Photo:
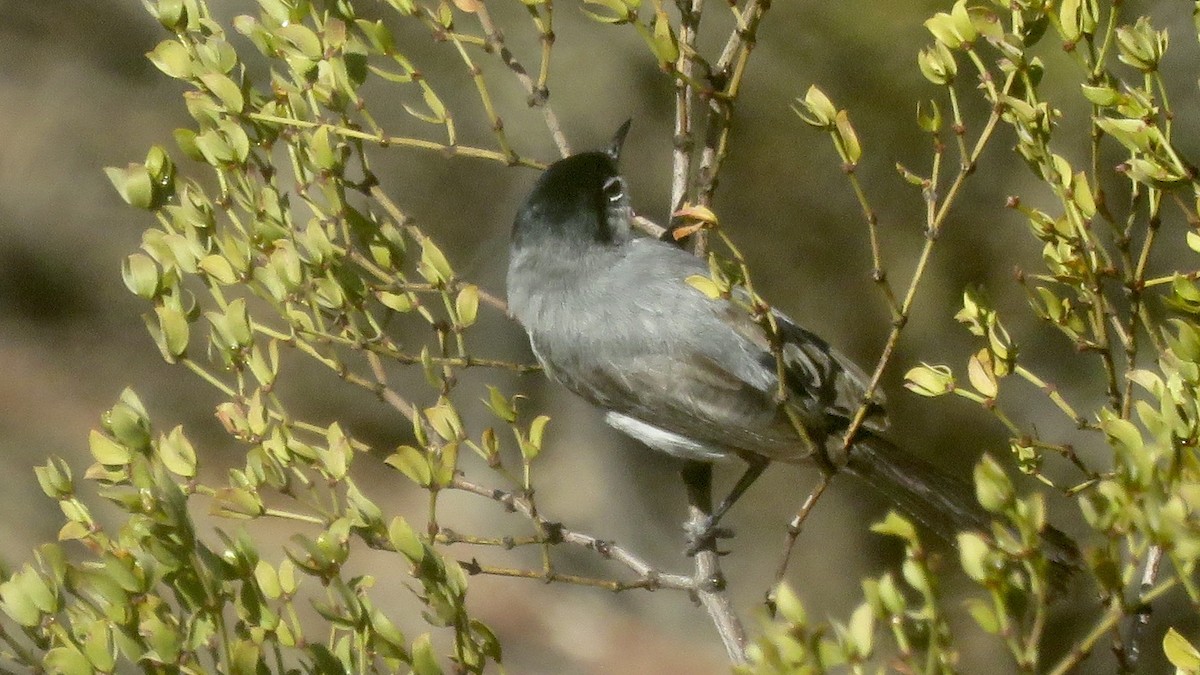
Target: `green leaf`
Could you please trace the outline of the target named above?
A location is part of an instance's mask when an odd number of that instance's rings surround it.
[[[775,605],[783,619],[790,623],[803,626],[807,620],[806,613],[800,599],[787,583],[781,583],[776,590],[774,601]]]
[[[1132,152],[1149,152],[1154,142],[1161,139],[1161,134],[1157,129],[1141,119],[1117,119],[1106,117],[1100,117],[1095,120],[1095,124],[1101,128],[1105,133],[1111,136]]]
[[[1082,84],[1081,91],[1085,99],[1095,105],[1102,107],[1112,106],[1118,103],[1121,95],[1116,89],[1106,85],[1094,85]]]
[[[895,511],[889,511],[882,521],[877,522],[870,527],[871,531],[879,534],[898,537],[906,541],[910,546],[918,544],[917,532],[912,522]]]
[[[840,150],[843,154],[843,159],[850,164],[857,164],[861,158],[862,148],[856,132],[848,119],[848,114],[846,110],[841,110],[836,114],[835,123],[838,136],[841,140]]]
[[[150,209],[155,206],[155,192],[153,182],[149,173],[143,165],[130,163],[126,168],[105,167],[105,173],[124,201],[137,208]]]
[[[186,478],[192,478],[196,475],[197,461],[195,450],[189,440],[184,436],[182,425],[177,425],[169,434],[160,439],[158,446],[159,453],[164,465],[169,471]]]
[[[1000,630],[1000,625],[994,611],[989,604],[977,598],[968,598],[966,602],[967,609],[971,616],[984,631],[990,634],[998,634]]]
[[[437,434],[444,440],[449,441],[457,440],[462,436],[463,430],[461,421],[457,413],[448,401],[442,400],[438,405],[424,410],[424,414]]]
[[[992,359],[986,348],[972,355],[968,362],[968,378],[971,384],[980,394],[989,399],[994,399],[998,393],[998,382],[991,364]]]
[[[36,574],[27,566],[25,572],[19,572],[7,581],[0,583],[0,609],[13,620],[23,627],[33,627],[40,623],[42,613],[24,580],[30,574]]]
[[[818,87],[814,84],[809,87],[803,98],[797,100],[797,106],[793,106],[793,110],[800,116],[803,121],[811,126],[822,129],[832,129],[836,123],[837,109],[827,95]]]
[[[172,307],[161,306],[154,308],[163,340],[163,346],[165,353],[173,359],[181,358],[186,352],[189,340],[189,327],[185,315],[180,311]]]
[[[244,98],[240,87],[228,76],[214,72],[200,74],[200,79],[204,84],[222,103],[229,112],[235,114],[241,113],[244,107]]]
[[[492,385],[487,385],[489,395],[489,399],[485,402],[488,408],[500,419],[506,422],[511,423],[515,421],[517,417],[515,408],[509,400],[502,394],[498,388]]]
[[[313,61],[319,61],[323,56],[323,51],[321,43],[316,33],[301,23],[292,23],[272,30],[275,35],[281,38],[297,50],[301,55]]]
[[[1162,645],[1164,653],[1173,666],[1187,673],[1194,673],[1200,670],[1200,652],[1191,643],[1171,626],[1164,636]]]
[[[875,622],[875,617],[871,607],[867,602],[858,606],[852,614],[848,626],[848,635],[852,641],[857,655],[864,657],[868,656],[872,653]]]
[[[396,312],[405,313],[411,311],[414,307],[414,303],[410,295],[406,293],[396,293],[380,291],[375,294],[380,303]]]
[[[456,298],[455,305],[458,325],[463,328],[469,327],[475,323],[478,314],[479,300],[479,290],[477,286],[473,284],[466,284],[459,292]]]
[[[229,285],[237,282],[238,278],[233,268],[228,259],[219,254],[210,254],[201,259],[198,263],[198,267],[202,270],[209,276],[220,284]]]
[[[1189,248],[1195,252],[1200,253],[1200,233],[1189,231],[1186,234],[1186,242]]]
[[[713,280],[708,277],[703,275],[695,274],[686,278],[685,282],[698,290],[710,299],[715,300],[722,297],[722,292],[720,287]]]
[[[921,396],[934,397],[943,395],[954,390],[955,382],[952,372],[948,366],[942,365],[936,365],[923,364],[909,370],[905,375],[905,388]]]
[[[990,456],[984,455],[974,469],[974,479],[976,495],[981,505],[988,511],[992,513],[1000,513],[1008,506],[1012,504],[1015,494],[1013,486],[1000,464]]]
[[[250,519],[260,517],[265,511],[265,506],[257,493],[245,488],[223,488],[216,491],[213,500],[211,513],[217,516],[240,519]]]
[[[527,461],[531,461],[537,457],[540,453],[542,445],[542,439],[545,427],[551,419],[545,415],[540,415],[533,420],[530,425],[528,437],[518,435],[520,442],[520,446],[523,458]]]
[[[73,645],[61,646],[50,649],[46,654],[41,665],[47,670],[44,672],[61,673],[68,675],[81,675],[95,672],[93,665],[84,654]]]
[[[170,77],[177,79],[185,79],[191,77],[193,73],[193,65],[191,56],[186,47],[176,40],[165,40],[145,55],[155,67]]]
[[[101,464],[112,466],[118,466],[128,464],[133,456],[131,450],[96,430],[92,430],[89,435],[89,449],[94,459]]]
[[[922,102],[918,102],[917,114],[918,118],[918,126],[923,130],[929,133],[937,133],[941,129],[943,120],[940,109],[936,101],[931,100],[926,104]],[[911,173],[911,172],[905,171],[901,173]],[[921,184],[918,179],[917,185]]]
[[[989,579],[990,575],[988,560],[990,552],[988,545],[981,535],[973,532],[962,532],[957,535],[957,547],[959,552],[961,565],[968,577],[979,583],[984,583]]]
[[[278,573],[273,566],[263,560],[259,560],[255,568],[254,574],[257,585],[262,592],[268,599],[275,600],[281,597],[282,591]]]
[[[431,483],[432,473],[429,462],[425,455],[415,448],[407,445],[400,445],[392,455],[385,460],[386,464],[395,468],[411,480],[424,487],[428,487]]]
[[[431,239],[425,238],[421,243],[421,254],[418,272],[429,282],[436,285],[442,285],[453,279],[453,271],[443,253]]]
[[[602,13],[590,10],[585,7],[581,11],[591,19],[600,23],[617,24],[628,22],[633,19],[635,15],[622,0],[584,0],[584,6],[596,6],[606,8],[610,13]]]
[[[414,563],[420,563],[424,558],[426,553],[424,545],[420,540],[412,528],[403,517],[397,516],[391,522],[388,529],[389,540],[395,549]]]
[[[153,299],[158,293],[161,281],[159,269],[151,258],[141,253],[135,253],[126,258],[122,265],[122,278],[127,288],[136,295],[145,299]]]
[[[53,456],[48,458],[46,464],[34,468],[35,474],[44,493],[49,497],[56,500],[69,498],[73,495],[74,489],[70,467],[65,461],[58,457]]]
[[[331,171],[339,164],[333,143],[331,143],[329,127],[322,125],[313,131],[310,137],[309,146],[314,164],[323,170]]]
[[[940,42],[936,42],[932,47],[921,50],[918,55],[918,66],[924,77],[935,85],[944,86],[952,83],[957,74],[957,63],[953,54],[948,47]]]
[[[412,645],[412,667],[414,675],[442,675],[443,672],[434,656],[430,635],[426,633],[418,637]]]
[[[680,52],[674,33],[671,27],[669,17],[665,11],[659,10],[655,15],[651,45],[656,56],[661,64],[672,64],[678,59]]]

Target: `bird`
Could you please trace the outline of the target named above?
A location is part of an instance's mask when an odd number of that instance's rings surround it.
[[[883,396],[867,397],[868,379],[863,370],[820,337],[773,309],[783,366],[781,370],[769,337],[737,298],[705,293],[688,279],[710,275],[707,263],[670,240],[635,233],[628,183],[617,165],[630,123],[624,123],[606,149],[578,153],[554,162],[543,172],[517,212],[510,237],[507,297],[509,311],[527,333],[532,351],[547,376],[602,410],[607,424],[651,448],[684,460],[684,480],[711,480],[711,465],[740,458],[747,469],[688,544],[689,555],[729,533],[718,523],[771,462],[816,463],[828,471],[849,473],[879,491],[902,511],[952,543],[960,530],[989,530],[993,517],[978,504],[972,486],[887,440]],[[1078,551],[1066,535],[1046,527],[1047,557],[1060,568],[1078,567]],[[847,451],[841,439],[864,401],[869,412]]]

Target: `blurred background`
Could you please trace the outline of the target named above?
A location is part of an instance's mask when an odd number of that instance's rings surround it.
[[[120,262],[136,248],[152,217],[123,204],[101,169],[143,159],[149,144],[164,144],[187,173],[201,173],[173,147],[171,130],[192,125],[180,98],[184,86],[156,71],[143,55],[167,36],[135,0],[96,2],[0,0],[0,470],[0,537],[8,566],[26,561],[30,547],[55,536],[62,516],[33,479],[32,468],[50,454],[61,455],[80,476],[89,462],[86,435],[126,385],[137,389],[160,430],[184,423],[214,477],[241,458],[213,418],[214,392],[190,374],[162,362],[139,317],[147,308],[121,285]],[[814,82],[850,113],[866,151],[859,174],[880,217],[887,266],[893,285],[905,286],[923,239],[923,202],[893,168],[898,161],[919,173],[928,172],[930,141],[915,126],[916,101],[939,95],[919,74],[914,56],[929,40],[920,22],[949,2],[848,0],[841,2],[776,2],[762,25],[735,116],[732,152],[721,176],[716,210],[751,262],[758,288],[777,306],[867,367],[874,363],[889,328],[888,311],[871,282],[865,223],[827,136],[801,124],[788,105]],[[919,360],[962,368],[974,342],[953,319],[965,285],[985,284],[1024,351],[1026,362],[1091,409],[1099,370],[1079,368],[1068,344],[1030,320],[1024,294],[1012,279],[1012,260],[1036,269],[1041,252],[1018,215],[1003,208],[1007,195],[1048,203],[1011,149],[1014,140],[1002,129],[951,217],[885,385],[895,439],[966,477],[981,452],[1007,453],[1005,434],[991,418],[966,404],[917,398],[901,388],[902,373]],[[724,653],[703,611],[671,591],[620,593],[518,580],[473,578],[472,604],[505,644],[506,662],[515,673],[725,672]],[[486,373],[484,379],[530,395],[533,407],[554,416],[540,470],[539,504],[553,519],[637,551],[666,570],[686,570],[681,529],[685,501],[674,463],[605,428],[599,414],[538,375],[507,379]],[[625,118],[635,119],[623,159],[638,211],[662,223],[668,214],[672,92],[632,29],[592,24],[569,2],[559,7],[551,100],[574,148],[601,147]],[[529,170],[394,148],[374,153],[382,184],[446,250],[458,270],[494,294],[503,294],[504,248],[513,213],[536,174]],[[808,521],[788,576],[813,617],[846,617],[861,597],[858,579],[894,568],[901,550],[867,529],[887,508],[872,494],[847,479],[837,481]],[[755,627],[789,517],[817,480],[813,470],[779,465],[770,470],[725,521],[738,532],[724,565],[737,606]],[[384,446],[403,440],[408,423],[370,396],[346,389],[328,371],[297,372],[292,398],[313,421],[341,421],[355,434]],[[522,153],[551,161],[554,146],[502,67],[488,65],[510,137]],[[1166,66],[1186,83],[1172,102],[1180,110],[1196,110],[1196,40],[1188,38],[1188,3],[1154,3],[1154,23],[1178,30]],[[522,332],[503,317],[492,317],[472,332],[476,354],[531,361]],[[450,506],[467,532],[523,532],[524,523],[489,503],[458,498]],[[1050,437],[1079,442],[1039,395],[1005,400],[1012,417]],[[386,511],[418,514],[424,495],[393,490],[401,481],[386,470],[365,481]],[[536,46],[517,2],[495,2],[494,11],[519,57],[530,58]],[[1054,615],[1055,637],[1065,642],[1087,629],[1071,619],[1096,603],[1079,588]],[[981,641],[966,652],[963,672],[1003,672],[1007,659],[994,641]],[[364,550],[359,563],[390,583],[404,583],[393,558]],[[583,552],[562,550],[562,568],[620,575]],[[1071,89],[1062,92],[1063,127],[1081,129],[1087,113]],[[706,50],[722,44],[729,29],[722,3],[712,3]],[[1158,631],[1169,622],[1188,635],[1198,624],[1166,605],[1154,614]],[[1062,497],[1048,495],[1052,518],[1062,529],[1080,531]],[[466,141],[487,144],[486,126],[468,113],[459,118]],[[964,89],[969,138],[973,138],[987,110]],[[396,116],[382,120],[392,134],[421,133],[396,107]],[[1177,121],[1177,138],[1196,138],[1198,114]],[[253,2],[225,2],[223,18],[257,11]],[[1058,150],[1082,165],[1087,137],[1078,133],[1079,145]],[[730,486],[740,466],[718,471],[719,492]],[[1063,57],[1047,39],[1043,57],[1056,66]],[[387,109],[387,87],[374,90],[374,109]],[[953,572],[944,579],[949,594],[967,585]],[[1127,3],[1131,17],[1150,3]]]

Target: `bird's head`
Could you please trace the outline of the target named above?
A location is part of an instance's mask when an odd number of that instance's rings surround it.
[[[512,235],[514,248],[552,243],[591,245],[618,245],[630,238],[631,209],[625,181],[618,172],[618,158],[631,122],[627,121],[618,131],[606,150],[579,153],[556,162],[546,169],[525,201],[516,218]]]

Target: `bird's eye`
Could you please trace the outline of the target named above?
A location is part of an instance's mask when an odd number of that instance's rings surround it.
[[[618,176],[607,178],[603,187],[603,192],[608,201],[614,203],[618,202],[625,197],[625,185],[623,179]]]

